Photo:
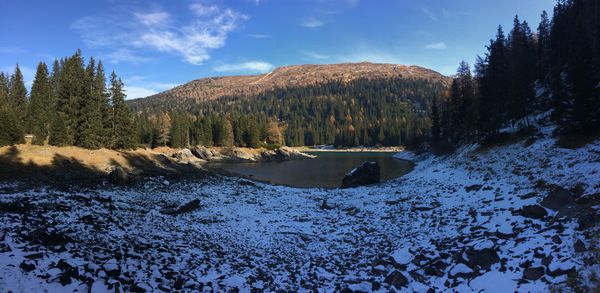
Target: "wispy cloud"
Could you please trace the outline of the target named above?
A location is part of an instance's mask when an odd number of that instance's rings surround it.
[[[400,58],[395,54],[383,51],[373,50],[357,50],[358,53],[353,53],[344,55],[340,55],[335,58],[341,62],[362,62],[383,63],[400,64],[404,64]]]
[[[448,46],[447,45],[445,42],[439,42],[437,43],[433,43],[425,45],[425,49],[443,50],[447,49]]]
[[[245,62],[233,64],[222,64],[214,67],[213,70],[220,72],[246,72],[259,73],[263,73],[271,71],[274,67],[274,65],[270,63],[262,61],[248,61],[250,62]]]
[[[439,19],[436,14],[435,14],[428,8],[424,6],[422,6],[421,9],[422,12],[429,18],[434,21],[438,21]]]
[[[331,57],[328,55],[326,55],[319,53],[311,51],[303,51],[302,53],[308,57],[309,58],[315,60],[321,60],[328,59]]]
[[[314,17],[310,17],[300,21],[299,25],[303,27],[310,28],[315,28],[323,26],[325,24],[324,21],[321,20]]]
[[[272,36],[265,34],[249,34],[248,36],[252,38],[259,39],[269,38]]]
[[[145,97],[153,95],[158,93],[175,87],[179,85],[179,83],[168,83],[154,82],[148,81],[146,77],[140,76],[134,75],[136,76],[131,76],[124,79],[125,86],[124,89],[128,99],[133,99]]]
[[[22,52],[22,49],[18,47],[10,46],[0,46],[0,53],[17,53]]]
[[[148,62],[153,59],[139,55],[136,51],[126,48],[121,48],[123,49],[118,49],[106,55],[109,62],[116,64],[124,62],[136,64]]]
[[[140,63],[148,60],[142,54],[144,49],[180,56],[189,64],[200,65],[210,58],[210,51],[224,46],[229,33],[236,29],[248,17],[231,9],[213,5],[194,3],[187,8],[192,12],[192,17],[186,21],[177,18],[168,12],[160,9],[149,12],[136,9],[127,9],[123,8],[96,16],[89,16],[78,19],[72,24],[72,28],[78,32],[86,43],[91,46],[110,49],[114,51],[109,55],[113,62],[125,62]]]

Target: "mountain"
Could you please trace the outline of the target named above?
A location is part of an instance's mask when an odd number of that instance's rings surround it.
[[[365,62],[351,63],[320,65],[297,65],[280,67],[266,74],[216,77],[203,78],[192,81],[161,93],[144,98],[130,100],[129,105],[136,110],[151,108],[161,108],[161,105],[171,105],[181,102],[188,102],[192,101],[199,102],[213,101],[226,96],[236,96],[241,97],[254,96],[270,90],[311,86],[335,81],[348,82],[360,79],[390,79],[425,80],[437,82],[449,87],[451,79],[435,71],[418,66],[409,66],[393,64],[380,64]]]

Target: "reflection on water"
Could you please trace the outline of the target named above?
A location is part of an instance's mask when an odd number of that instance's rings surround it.
[[[393,153],[371,152],[316,152],[311,154],[316,155],[318,158],[311,159],[277,162],[247,163],[215,163],[210,165],[213,167],[223,169],[242,176],[279,185],[284,185],[298,187],[312,187],[335,188],[340,186],[343,178],[348,172],[365,161],[377,161],[381,168],[381,176],[382,180],[387,180],[399,177],[411,171],[413,166],[411,162],[392,158]]]

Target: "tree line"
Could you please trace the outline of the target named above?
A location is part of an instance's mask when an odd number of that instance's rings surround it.
[[[132,114],[125,103],[125,95],[121,79],[112,71],[108,88],[103,65],[92,57],[86,64],[80,50],[71,56],[54,61],[51,72],[43,61],[38,64],[34,80],[31,87],[31,94],[27,93],[21,70],[17,64],[13,74],[0,73],[0,145],[24,143],[24,133],[33,134],[32,143],[38,145],[49,144],[55,146],[72,145],[90,149],[97,149],[102,147],[116,149],[126,149],[135,147],[135,134]]]
[[[449,91],[433,100],[431,112],[431,142],[434,147],[450,148],[464,142],[476,140],[483,141],[492,140],[499,135],[502,128],[509,126],[523,128],[530,126],[532,114],[552,110],[551,118],[557,123],[559,135],[585,134],[596,133],[600,130],[600,2],[593,0],[562,0],[557,2],[552,19],[544,10],[535,35],[527,23],[515,16],[512,28],[507,36],[499,25],[495,38],[490,41],[484,57],[477,56],[473,75],[467,62],[461,62]]]
[[[220,140],[220,133],[231,125],[233,136],[231,140],[236,146],[250,146],[272,144],[295,146],[332,144],[338,146],[408,145],[420,143],[428,136],[430,121],[427,115],[432,98],[444,92],[446,86],[436,80],[391,78],[389,79],[360,79],[348,82],[336,81],[308,86],[270,90],[250,97],[233,96],[220,98],[219,100],[200,103],[186,101],[170,104],[171,112],[163,113],[164,107],[153,108],[138,101],[130,106],[135,110],[146,113],[140,119],[140,132],[145,134],[140,142],[146,144],[179,146],[191,144],[224,145]],[[170,133],[160,129],[168,117],[171,121],[171,141],[166,141],[164,133]],[[184,130],[181,134],[173,129],[180,129],[181,124]],[[178,122],[183,116],[187,122]],[[184,137],[182,145],[180,137]],[[142,125],[155,125],[150,127]]]

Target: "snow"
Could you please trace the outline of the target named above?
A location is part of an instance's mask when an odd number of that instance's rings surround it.
[[[473,270],[464,264],[462,263],[460,263],[458,264],[450,270],[450,275],[455,276],[459,274],[468,274],[473,273]]]
[[[392,253],[392,257],[396,263],[401,264],[406,264],[410,262],[413,258],[413,256],[410,252],[408,248],[400,248]]]
[[[569,188],[581,182],[585,194],[600,193],[600,140],[576,150],[558,148],[551,135],[554,127],[541,125],[543,136],[527,147],[520,143],[482,151],[475,145],[463,147],[454,154],[442,157],[402,152],[395,157],[415,161],[415,170],[401,178],[372,186],[349,189],[300,189],[255,182],[255,186],[248,186],[247,180],[228,177],[213,177],[195,181],[168,181],[158,178],[137,186],[76,187],[64,190],[51,187],[35,188],[12,182],[0,183],[0,204],[27,202],[31,210],[26,214],[15,212],[0,212],[0,291],[31,292],[88,291],[87,282],[75,280],[63,287],[57,280],[41,276],[61,274],[55,264],[63,258],[92,278],[92,292],[116,291],[111,285],[120,281],[106,275],[106,271],[119,269],[137,284],[152,291],[175,287],[176,280],[181,279],[186,291],[249,291],[253,288],[266,291],[339,291],[344,288],[371,291],[375,282],[381,285],[380,292],[396,290],[384,282],[385,277],[397,269],[408,278],[409,284],[400,291],[459,291],[511,292],[516,291],[547,292],[552,287],[565,285],[566,276],[545,277],[535,281],[522,282],[523,268],[519,265],[529,261],[533,267],[544,266],[539,255],[554,256],[548,267],[550,271],[576,269],[581,276],[599,272],[599,265],[583,265],[586,254],[573,252],[573,239],[585,238],[575,219],[550,217],[546,220],[529,219],[512,213],[525,205],[539,203],[549,191],[537,182]],[[62,251],[31,242],[23,237],[38,228],[63,233],[71,238]],[[492,265],[490,269],[473,269],[464,252],[470,249],[493,249],[503,261]],[[166,206],[179,206],[195,199],[201,200],[200,209],[180,215],[163,215],[159,211]],[[43,257],[35,260],[36,269],[26,273],[18,267],[33,252],[43,252]],[[435,261],[445,264],[439,275],[426,274],[424,268]],[[473,275],[471,280],[455,276],[462,273]],[[319,208],[325,198],[331,209]],[[551,240],[558,235],[563,241],[559,245]],[[120,291],[127,291],[127,284],[122,283]],[[530,193],[537,195],[526,199],[521,198]],[[466,188],[478,185],[482,188]]]

